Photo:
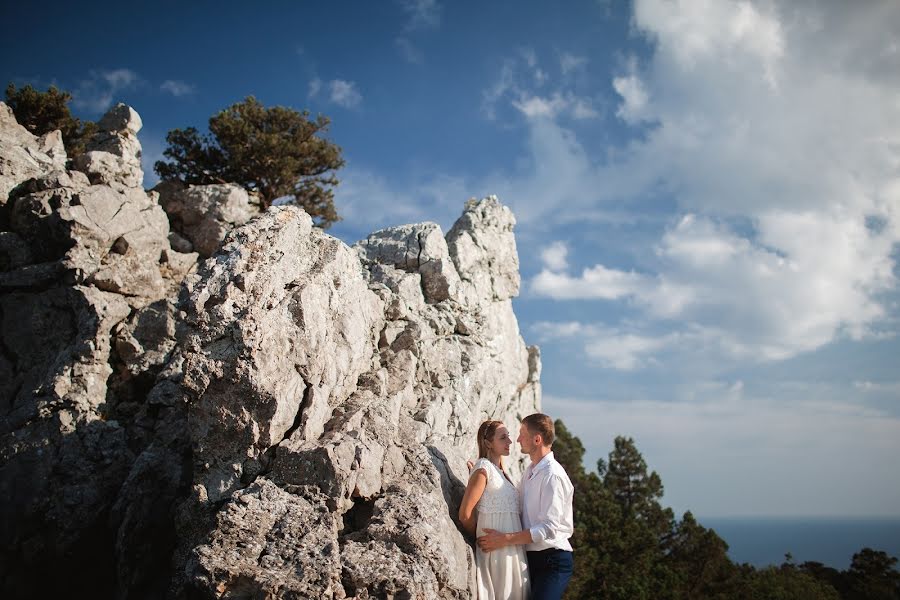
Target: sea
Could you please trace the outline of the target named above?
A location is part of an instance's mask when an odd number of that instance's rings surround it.
[[[816,561],[840,570],[849,568],[853,554],[866,547],[887,552],[891,556],[900,558],[900,518],[889,519],[875,518],[791,518],[732,517],[705,518],[697,517],[698,522],[705,527],[713,529],[729,546],[728,554],[732,561],[738,563],[749,563],[757,567],[780,564],[785,561],[785,554],[790,553],[794,562]]]

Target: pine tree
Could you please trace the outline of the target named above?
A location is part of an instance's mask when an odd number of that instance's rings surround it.
[[[188,184],[235,183],[257,193],[263,210],[267,209],[278,198],[288,197],[313,217],[317,225],[324,228],[339,220],[333,201],[333,188],[339,183],[334,172],[344,165],[340,147],[322,137],[331,122],[322,115],[311,121],[308,110],[301,112],[281,106],[267,108],[252,96],[227,108],[209,119],[209,135],[202,135],[193,127],[171,130],[167,136],[168,147],[163,153],[170,161],[157,161],[155,170],[163,180],[179,180]]]
[[[55,130],[60,130],[68,157],[71,160],[84,152],[86,142],[97,130],[96,123],[89,121],[83,121],[72,116],[68,104],[72,98],[70,92],[62,91],[51,85],[46,92],[41,92],[29,84],[18,90],[14,83],[9,83],[6,89],[6,103],[12,110],[18,123],[38,137]]]

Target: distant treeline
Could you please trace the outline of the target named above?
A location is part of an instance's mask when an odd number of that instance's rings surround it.
[[[641,600],[900,600],[900,573],[896,569],[898,560],[884,552],[865,548],[854,554],[850,568],[843,572],[814,561],[795,564],[788,554],[783,564],[760,569],[748,564],[736,564],[727,557],[728,545],[711,529],[704,528],[688,511],[677,521],[672,510],[660,505],[664,487],[657,473],[648,471],[645,461],[631,438],[617,437],[607,461],[599,460],[596,472],[587,472],[583,465],[584,446],[560,421],[556,421],[555,457],[565,466],[576,489],[574,502],[575,534],[572,541],[575,551],[575,572],[568,589],[565,599]]]

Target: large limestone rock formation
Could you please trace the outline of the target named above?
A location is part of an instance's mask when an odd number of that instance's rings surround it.
[[[0,503],[3,507],[0,535],[3,542],[0,572],[5,598],[34,594],[36,581],[47,580],[47,565],[53,565],[55,579],[47,583],[69,592],[89,591],[110,596],[116,580],[115,537],[130,527],[113,509],[157,424],[166,423],[173,408],[157,409],[125,392],[132,386],[145,387],[168,360],[165,348],[147,338],[144,324],[150,311],[164,311],[197,258],[173,251],[168,243],[169,223],[154,195],[145,193],[133,171],[133,159],[141,153],[134,133],[140,120],[130,108],[115,107],[101,123],[101,130],[91,147],[110,143],[109,152],[97,150],[85,166],[112,165],[108,171],[67,171],[62,143],[47,145],[53,133],[37,139],[14,122],[6,105],[0,105],[0,164],[7,166],[0,176],[2,224],[0,235],[0,337],[0,407]],[[121,155],[104,125],[119,127],[109,115],[131,115],[122,136],[129,139]]]
[[[101,123],[101,133],[77,171],[64,171],[46,153],[30,162],[14,159],[19,137],[37,154],[40,141],[23,137],[14,122],[1,121],[0,164],[20,165],[0,173],[0,184],[12,190],[0,211],[7,219],[0,235],[3,405],[0,499],[5,505],[0,576],[5,597],[23,596],[48,563],[65,565],[58,593],[89,590],[104,597],[470,598],[473,592],[473,550],[455,522],[479,423],[486,418],[501,418],[513,429],[518,418],[540,409],[539,352],[524,345],[510,301],[520,287],[512,215],[495,197],[469,203],[447,236],[433,222],[379,230],[352,248],[312,226],[311,218],[298,207],[277,207],[253,218],[229,207],[241,191],[217,185],[177,190],[165,201],[180,237],[173,236],[155,192],[143,192],[134,166],[139,118],[131,108],[118,106]],[[171,241],[186,241],[209,258],[195,265],[195,255],[173,251]],[[522,457],[512,456],[511,471],[521,473]]]

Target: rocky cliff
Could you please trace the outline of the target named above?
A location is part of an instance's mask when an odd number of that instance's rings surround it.
[[[512,213],[494,198],[470,202],[446,236],[435,223],[406,225],[378,231],[351,247],[313,227],[310,217],[296,207],[279,207],[260,215],[244,190],[231,186],[142,188],[138,113],[121,104],[108,112],[84,156],[68,162],[58,132],[37,139],[16,123],[9,109],[0,102],[0,437],[0,501],[2,505],[0,575],[4,597],[83,593],[118,598],[469,598],[473,587],[473,551],[454,521],[480,421],[498,417],[514,428],[517,419],[540,408],[540,353],[522,341],[510,300],[520,289]],[[521,471],[521,457],[512,456],[511,470]]]

